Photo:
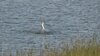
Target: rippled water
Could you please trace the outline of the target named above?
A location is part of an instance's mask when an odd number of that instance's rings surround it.
[[[0,0],[0,43],[2,44],[2,48],[4,49],[11,48],[15,49],[24,48],[34,47],[38,49],[43,45],[43,42],[50,43],[50,45],[55,46],[57,46],[63,42],[61,41],[70,41],[70,39],[74,39],[79,33],[81,37],[88,36],[95,32],[100,32],[100,1],[98,0]],[[40,17],[43,17],[45,21],[45,28],[49,30],[50,34],[37,34],[41,29],[41,25]]]

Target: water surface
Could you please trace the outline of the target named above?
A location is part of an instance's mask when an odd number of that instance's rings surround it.
[[[42,45],[43,47],[44,42],[49,43],[54,47],[55,46],[59,47],[58,46],[60,45],[61,47],[61,43],[64,41],[70,42],[70,39],[75,39],[78,35],[79,33],[82,38],[86,38],[84,37],[87,36],[91,35],[95,32],[99,33],[100,31],[100,1],[98,0],[0,0],[0,44],[2,44],[2,48],[5,49],[10,48],[15,49],[19,49],[33,47],[37,49],[40,49]],[[50,34],[39,34],[37,33],[41,31],[41,25],[40,17],[43,17],[45,21],[45,28],[49,30],[50,32]]]

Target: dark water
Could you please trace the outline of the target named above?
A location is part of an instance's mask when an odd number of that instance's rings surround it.
[[[1,44],[3,49],[11,48],[14,49],[19,49],[33,47],[39,49],[45,43],[43,42],[49,43],[53,46],[60,46],[58,45],[62,43],[62,41],[69,41],[70,43],[70,39],[74,39],[79,33],[84,39],[84,36],[88,36],[93,34],[91,33],[98,32],[99,34],[100,30],[100,0],[0,0],[0,44]],[[43,17],[45,21],[45,28],[49,30],[49,34],[39,34],[39,33],[41,29],[41,25],[40,17]]]

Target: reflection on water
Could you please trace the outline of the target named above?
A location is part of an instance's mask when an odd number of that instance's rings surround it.
[[[56,46],[58,47],[61,42],[65,41],[70,42],[70,39],[74,39],[78,34],[79,32],[81,37],[82,35],[83,39],[85,36],[88,36],[95,32],[100,32],[100,18],[100,13],[98,12],[99,8],[99,4],[100,4],[98,0],[91,0],[93,1],[86,0],[82,1],[78,0],[73,1],[65,0],[54,1],[52,0],[49,1],[49,0],[30,0],[26,1],[22,0],[13,0],[15,1],[9,0],[3,0],[5,1],[0,1],[0,42],[1,40],[0,45],[2,44],[3,49],[11,48],[14,49],[19,49],[33,47],[38,49],[42,46],[44,42],[49,43],[53,46],[52,47]],[[40,34],[41,29],[41,25],[40,18],[42,15],[45,19],[45,28],[49,29],[50,31],[48,32],[43,33],[45,34]],[[0,47],[1,49],[1,45]]]

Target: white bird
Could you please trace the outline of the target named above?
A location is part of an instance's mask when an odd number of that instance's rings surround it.
[[[44,33],[45,32],[44,21],[41,17],[41,33]]]
[[[44,18],[40,18],[41,20],[41,32],[39,33],[46,34],[51,34],[51,33],[50,29],[46,29],[45,27],[45,23]]]
[[[42,22],[41,27],[42,25],[42,30],[45,30],[44,26],[44,22]]]

